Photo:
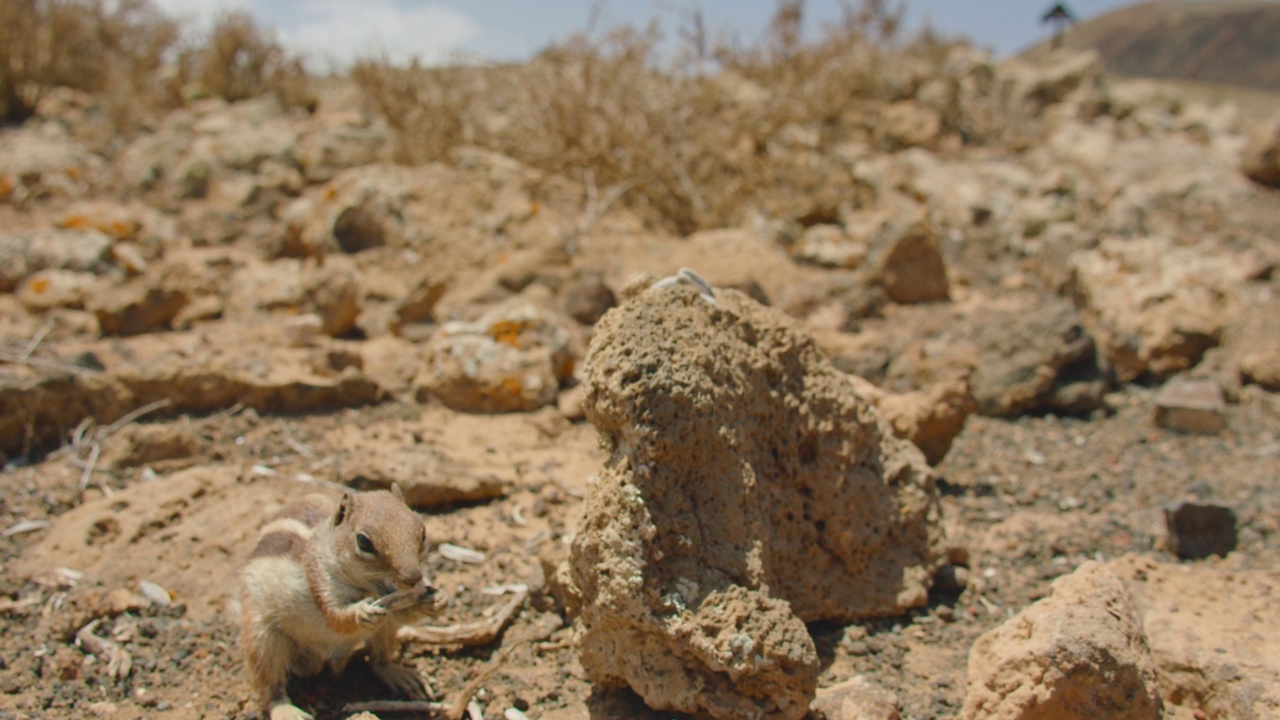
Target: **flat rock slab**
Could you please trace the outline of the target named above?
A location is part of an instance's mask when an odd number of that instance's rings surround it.
[[[89,354],[106,370],[92,371],[66,364],[66,370],[28,368],[25,372],[0,375],[0,452],[19,452],[28,439],[34,447],[59,444],[80,421],[91,416],[100,424],[110,423],[143,406],[160,401],[169,401],[157,414],[216,411],[239,404],[269,413],[316,412],[371,404],[380,398],[383,390],[355,366],[342,362],[348,354],[323,348],[275,348],[280,330],[277,324],[256,325],[218,324],[193,332],[142,335],[129,338],[57,345],[53,351],[68,358]]]
[[[1149,557],[1127,556],[1107,564],[1123,580],[1142,615],[1159,678],[1160,691],[1165,701],[1167,717],[1243,718],[1280,718],[1280,622],[1280,572],[1234,567],[1229,561],[1194,563],[1164,563]]]
[[[1226,428],[1226,403],[1221,386],[1211,379],[1175,379],[1165,384],[1155,398],[1155,409],[1154,420],[1157,425],[1164,428],[1192,434],[1217,434]]]

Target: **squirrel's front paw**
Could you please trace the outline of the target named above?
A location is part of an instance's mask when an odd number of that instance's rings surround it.
[[[352,609],[359,627],[366,630],[375,629],[387,615],[387,609],[372,599],[365,599],[353,605]]]

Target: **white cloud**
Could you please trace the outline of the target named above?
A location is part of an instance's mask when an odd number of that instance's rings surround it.
[[[315,2],[306,4],[305,16],[298,22],[277,28],[281,40],[288,48],[309,58],[312,65],[332,65],[344,68],[360,57],[384,54],[394,62],[407,62],[416,56],[425,64],[442,62],[478,34],[479,28],[468,16],[453,9],[435,5],[401,7],[388,0],[373,0],[365,2]]]

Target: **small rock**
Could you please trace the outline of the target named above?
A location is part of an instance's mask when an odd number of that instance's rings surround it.
[[[82,308],[87,297],[91,296],[94,287],[97,283],[95,277],[88,273],[56,269],[41,270],[25,279],[17,289],[15,294],[18,300],[29,310],[40,311],[56,308]]]
[[[830,268],[854,269],[860,266],[867,257],[868,248],[865,242],[851,238],[839,225],[818,224],[806,229],[790,249],[792,256],[799,260]]]
[[[896,695],[863,675],[858,675],[851,679],[827,688],[819,689],[810,709],[814,713],[826,720],[898,720],[900,716],[900,701]]]
[[[89,303],[89,309],[94,312],[102,332],[107,335],[134,335],[166,329],[190,301],[188,294],[184,290],[161,287],[148,287],[132,284],[112,288],[105,292],[94,294]]]
[[[450,408],[464,412],[527,412],[554,403],[561,383],[572,376],[575,360],[567,320],[522,298],[518,297],[494,308],[474,323],[453,322],[444,324],[426,345],[426,361],[415,382],[419,402],[433,395]]]
[[[1165,508],[1165,520],[1168,533],[1169,550],[1183,559],[1201,559],[1212,555],[1225,556],[1237,547],[1237,529],[1235,513],[1231,509],[1220,506],[1185,502]]]
[[[580,384],[562,391],[557,399],[557,406],[560,412],[566,419],[576,422],[583,420],[585,416],[583,405],[585,395],[584,389]]]
[[[449,286],[447,282],[436,279],[428,278],[422,280],[399,305],[396,309],[397,322],[394,329],[398,334],[401,327],[408,324],[420,323],[434,319],[437,304],[444,295]]]
[[[1226,426],[1226,404],[1221,387],[1211,379],[1175,379],[1165,384],[1155,398],[1155,422],[1158,426],[1185,433],[1204,434],[1219,434]]]
[[[231,277],[225,309],[228,316],[234,318],[250,316],[256,312],[281,312],[291,315],[301,312],[313,312],[321,318],[324,333],[331,336],[341,336],[352,329],[360,313],[360,303],[355,275],[349,262],[341,262],[339,258],[329,258],[322,264],[291,259],[278,260],[269,264],[248,266],[238,271]]]
[[[183,424],[136,424],[123,426],[110,438],[103,452],[102,461],[109,467],[135,467],[167,460],[187,458],[197,454],[201,448],[201,441],[194,431]]]
[[[982,635],[971,649],[968,666],[968,692],[958,720],[1025,720],[1059,718],[1107,718],[1111,720],[1158,720],[1162,712],[1155,667],[1141,620],[1123,583],[1110,571],[1095,562],[1086,562],[1076,571],[1055,581],[1048,597],[1029,606],[1002,625]]]
[[[902,304],[941,302],[950,299],[950,289],[945,263],[939,243],[932,229],[925,207],[911,201],[904,200],[893,203],[887,215],[880,216],[872,227],[867,241],[869,249],[867,265],[875,282],[882,287],[891,301]]]
[[[476,502],[500,497],[506,492],[506,484],[497,478],[477,474],[436,450],[427,446],[413,446],[396,449],[361,449],[358,445],[342,465],[346,484],[363,488],[388,488],[394,483],[399,485],[407,503],[413,508],[431,508],[458,502]]]
[[[129,612],[138,612],[150,606],[150,601],[146,598],[125,588],[116,588],[108,593],[105,600],[109,613],[114,617]]]
[[[585,325],[594,325],[606,311],[616,306],[617,300],[612,290],[607,286],[599,273],[587,273],[569,282],[564,291],[563,300],[565,312],[577,321]]]
[[[942,118],[937,111],[910,100],[893,103],[885,107],[881,113],[878,133],[882,141],[893,149],[927,146],[933,145],[941,132]]]
[[[1257,267],[1247,256],[1200,246],[1181,246],[1160,238],[1106,240],[1095,249],[1079,251],[1068,259],[1071,270],[1070,291],[1087,329],[1118,380],[1126,383],[1146,373],[1158,377],[1166,377],[1196,365],[1207,350],[1220,344],[1226,329],[1240,312],[1240,289]]]
[[[1261,123],[1252,129],[1242,155],[1242,168],[1245,175],[1255,182],[1272,187],[1280,187],[1280,113]]]
[[[969,377],[956,376],[920,390],[902,394],[887,394],[876,403],[877,407],[891,423],[897,436],[908,439],[923,451],[927,461],[932,465],[940,463],[965,425],[967,419],[978,407],[970,388]]]
[[[969,581],[970,571],[967,567],[949,564],[940,568],[934,577],[933,590],[949,594],[959,594],[967,588]]]

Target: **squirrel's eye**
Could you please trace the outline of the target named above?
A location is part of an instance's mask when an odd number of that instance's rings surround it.
[[[360,551],[367,554],[374,555],[378,554],[377,550],[373,543],[368,536],[360,532],[356,537],[357,546]]]

